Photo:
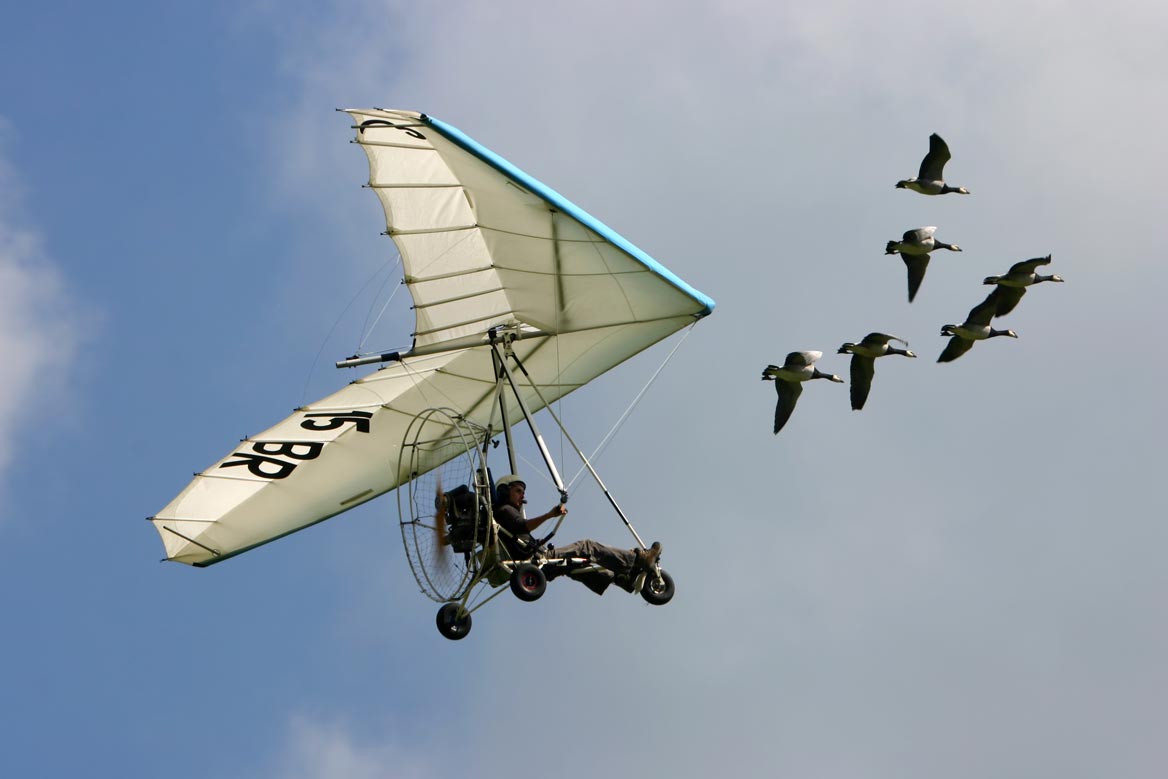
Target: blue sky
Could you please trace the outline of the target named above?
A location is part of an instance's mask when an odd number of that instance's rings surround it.
[[[1159,776],[1168,757],[1160,733],[1168,684],[1163,593],[1161,299],[1166,282],[1160,182],[1165,181],[1164,8],[1150,3],[866,3],[844,1],[774,7],[768,3],[377,3],[27,4],[8,12],[0,36],[0,471],[1,614],[0,763],[10,776],[438,777],[505,774],[518,748],[570,778],[598,770],[700,778],[735,764],[745,776],[908,777]],[[535,605],[500,598],[461,643],[443,641],[403,559],[392,496],[206,571],[166,563],[149,517],[234,444],[348,380],[328,365],[354,350],[369,303],[346,304],[395,257],[341,107],[367,106],[422,110],[450,122],[579,204],[717,301],[600,461],[603,476],[644,536],[661,539],[679,596],[665,609],[558,583]],[[836,347],[877,329],[907,337],[921,360],[881,362],[866,410],[850,412],[844,386],[809,386],[782,435],[770,435],[774,396],[757,371],[794,349],[822,349],[825,369],[847,373]],[[1067,283],[1033,289],[1006,321],[1021,338],[980,344],[953,365],[935,365],[941,323],[959,320],[983,296],[982,277],[1048,252]],[[669,351],[663,345],[601,379],[564,405],[593,446]],[[903,265],[882,253],[885,241],[926,223],[966,251],[934,260],[916,303],[905,302]],[[948,177],[974,194],[928,199],[891,188],[916,168],[933,131],[953,148]],[[564,533],[623,543],[623,530],[593,489],[581,488]],[[413,321],[400,298],[370,348],[402,345]]]

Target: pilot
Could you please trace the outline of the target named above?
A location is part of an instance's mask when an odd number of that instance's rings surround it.
[[[633,592],[633,583],[639,573],[650,569],[659,560],[661,545],[656,541],[647,549],[622,549],[585,539],[563,546],[556,546],[553,551],[557,557],[584,557],[605,569],[575,577],[600,596],[613,581],[629,592]],[[524,518],[522,508],[525,502],[526,484],[518,474],[509,474],[496,481],[496,503],[493,510],[495,519],[506,532],[503,536],[504,544],[513,556],[518,558],[530,556],[535,543],[530,533],[547,520],[568,514],[566,507],[560,502],[545,513],[533,518]],[[562,570],[557,567],[549,567],[544,569],[550,580]]]

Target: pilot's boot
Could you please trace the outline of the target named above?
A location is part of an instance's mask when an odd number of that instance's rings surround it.
[[[634,550],[635,559],[631,575],[635,577],[638,573],[651,571],[658,562],[662,548],[660,543],[655,541],[649,548],[643,550],[639,549]]]

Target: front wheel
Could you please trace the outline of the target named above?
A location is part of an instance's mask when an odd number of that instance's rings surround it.
[[[516,567],[510,576],[510,587],[515,596],[521,600],[531,602],[539,599],[546,592],[547,582],[546,576],[540,568],[530,563],[523,563]]]
[[[472,620],[470,612],[465,610],[457,603],[446,603],[438,611],[436,617],[437,628],[444,637],[450,640],[459,640],[465,637],[471,630]]]
[[[652,572],[647,574],[641,590],[641,594],[644,600],[652,605],[664,605],[672,599],[675,593],[675,587],[673,579],[665,570],[660,570],[659,577]]]

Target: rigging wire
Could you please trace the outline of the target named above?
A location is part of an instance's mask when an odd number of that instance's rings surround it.
[[[521,452],[516,453],[522,462],[527,465],[529,470],[524,473],[534,473],[550,487],[555,489],[555,484],[551,477],[547,472],[546,464],[542,463],[538,464],[529,459]]]
[[[322,341],[309,367],[302,392],[300,405],[305,406],[311,381],[317,365],[324,350],[340,323],[353,305],[363,294],[369,286],[390,264],[388,258],[361,286],[338,316]],[[390,269],[390,275],[401,263],[400,252]]]
[[[360,354],[364,348],[368,339],[379,322],[395,296],[405,284],[404,279],[400,279],[398,285],[390,294],[381,309],[372,323],[369,323],[369,316],[367,311],[366,321],[363,327],[364,333],[354,353]],[[387,276],[374,299],[376,300],[390,280]]]
[[[697,323],[696,321],[684,331],[683,335],[653,374],[645,385],[635,397],[629,406],[618,419],[588,459],[594,462],[621,427],[680,347],[690,335]],[[586,466],[582,465],[568,482],[567,487],[569,491],[585,470]]]

